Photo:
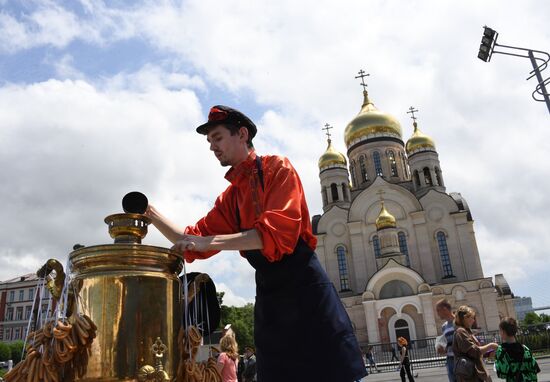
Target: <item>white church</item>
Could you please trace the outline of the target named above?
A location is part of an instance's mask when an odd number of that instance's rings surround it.
[[[515,315],[513,303],[514,297],[503,275],[496,275],[494,279],[483,274],[475,236],[472,214],[465,199],[458,192],[447,192],[442,169],[434,140],[420,130],[411,107],[414,131],[405,144],[400,123],[392,116],[377,109],[366,91],[360,113],[346,126],[344,139],[348,155],[341,154],[333,145],[329,134],[328,147],[318,162],[324,213],[313,217],[313,228],[318,240],[317,253],[321,262],[338,291],[352,321],[361,345],[394,342],[399,335],[414,340],[441,335],[441,323],[435,311],[435,303],[445,297],[455,309],[464,304],[471,306],[477,313],[477,325],[485,332],[497,331],[500,318]]]

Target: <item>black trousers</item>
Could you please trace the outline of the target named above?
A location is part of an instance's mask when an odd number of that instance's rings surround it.
[[[299,240],[294,252],[279,261],[270,263],[259,251],[246,251],[245,255],[250,264],[256,269],[256,301],[254,313],[254,324],[258,382],[305,382],[310,381],[341,382],[350,382],[358,380],[367,374],[363,363],[360,349],[353,331],[351,323],[334,287],[319,262],[316,255],[303,241]]]
[[[406,382],[405,374],[406,374],[409,381],[409,382],[413,382],[415,381],[411,371],[411,368],[410,363],[404,363],[401,368],[400,371],[401,382]]]

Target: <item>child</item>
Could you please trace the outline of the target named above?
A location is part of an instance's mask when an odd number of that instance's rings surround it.
[[[537,373],[541,371],[529,348],[517,342],[515,337],[518,328],[516,320],[507,316],[500,322],[499,327],[500,335],[503,343],[498,347],[496,353],[495,366],[498,377],[504,379],[508,382],[524,381],[528,382],[537,381]]]

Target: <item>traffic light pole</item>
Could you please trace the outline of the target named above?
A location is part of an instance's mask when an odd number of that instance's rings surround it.
[[[550,99],[549,95],[547,91],[545,82],[549,82],[543,80],[540,69],[541,65],[547,66],[547,61],[540,65],[537,65],[532,49],[528,51],[529,58],[531,62],[533,67],[533,71],[539,83],[532,96],[536,101],[535,94],[536,92],[542,95],[547,106],[549,112],[550,114]]]
[[[547,67],[550,60],[550,56],[547,52],[499,44],[495,42],[494,49],[499,48],[505,48],[527,52],[527,55],[513,53],[494,50],[492,52],[494,55],[495,53],[519,57],[529,58],[533,67],[533,71],[530,72],[531,75],[526,80],[530,80],[534,75],[537,79],[538,83],[532,94],[532,98],[537,101],[546,103],[549,112],[550,114],[550,97],[546,88],[546,84],[550,82],[550,78],[544,80],[540,72]],[[546,56],[548,58],[545,59],[535,56],[535,52]],[[536,99],[535,94],[541,95],[543,99]],[[542,61],[542,64],[537,64],[537,60]]]
[[[495,53],[526,58],[530,59],[533,69],[527,79],[528,80],[535,76],[538,82],[536,87],[532,94],[532,98],[536,101],[545,102],[550,114],[550,97],[545,85],[550,84],[550,77],[544,80],[541,74],[542,70],[546,69],[550,60],[550,54],[546,52],[518,47],[503,45],[497,43],[498,33],[491,28],[484,26],[484,30],[478,56],[482,61],[489,62],[493,53]],[[510,49],[517,52],[518,51],[527,52],[527,55],[495,50],[498,48],[503,48]],[[546,57],[547,58],[536,57],[535,52]],[[543,62],[537,65],[537,61],[542,61]],[[542,99],[536,97],[541,94]]]

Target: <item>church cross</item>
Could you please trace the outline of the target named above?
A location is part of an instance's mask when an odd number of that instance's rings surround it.
[[[327,136],[328,140],[330,140],[331,134],[329,130],[333,128],[332,126],[327,123],[326,123],[324,128],[322,128],[322,130],[326,130],[326,133],[325,133]]]
[[[411,114],[411,118],[412,118],[414,122],[416,122],[416,118],[417,119],[414,114],[416,112],[418,112],[418,109],[416,109],[412,106],[408,109],[411,110],[406,113]]]
[[[367,85],[366,83],[365,85],[364,78],[371,75],[367,73],[361,69],[358,73],[359,75],[354,77],[357,79],[357,78],[361,78],[361,84],[359,85],[363,86],[364,91],[366,91]]]

